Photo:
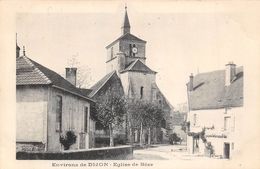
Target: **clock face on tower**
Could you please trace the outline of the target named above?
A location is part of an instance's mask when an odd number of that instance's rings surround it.
[[[133,47],[132,50],[132,52],[136,54],[138,51],[139,50],[135,47]]]

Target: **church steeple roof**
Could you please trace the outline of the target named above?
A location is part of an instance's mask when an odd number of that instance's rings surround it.
[[[17,59],[20,55],[20,48],[17,43],[17,32],[16,35],[16,57]]]
[[[123,35],[127,33],[130,33],[130,24],[127,11],[127,6],[125,6],[125,14],[123,22],[121,29],[122,29],[122,33]]]

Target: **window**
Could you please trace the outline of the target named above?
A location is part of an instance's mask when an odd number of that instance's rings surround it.
[[[55,111],[56,115],[56,131],[60,132],[62,129],[62,98],[61,96],[57,96],[56,99],[56,113]]]
[[[111,60],[113,57],[113,47],[111,47]]]
[[[88,130],[88,117],[89,119],[88,114],[88,107],[85,107],[84,114],[84,132],[87,132]]]
[[[224,117],[224,130],[229,130],[230,128],[230,117]]]
[[[140,91],[140,99],[144,98],[143,97],[143,88],[145,87],[141,86]]]
[[[132,44],[129,44],[129,56],[132,56]]]
[[[196,126],[197,124],[197,114],[194,114],[193,117],[193,126]]]

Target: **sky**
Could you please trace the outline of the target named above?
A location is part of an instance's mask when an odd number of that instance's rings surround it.
[[[188,12],[185,10],[176,10],[176,7],[163,6],[158,8],[146,6],[142,3],[128,3],[128,12],[131,28],[131,33],[146,41],[146,64],[152,69],[158,72],[156,79],[158,85],[160,89],[174,107],[181,103],[187,102],[186,82],[188,82],[190,73],[194,74],[223,69],[228,62],[232,61],[238,66],[245,66],[255,63],[247,61],[251,58],[255,58],[259,53],[259,35],[254,34],[260,29],[258,22],[260,17],[255,15],[233,11],[217,10],[215,12],[192,10]],[[18,43],[20,47],[25,46],[26,54],[28,57],[49,68],[63,75],[69,59],[76,56],[81,66],[87,66],[91,71],[92,80],[90,84],[91,86],[106,74],[106,67],[105,63],[106,59],[106,46],[121,35],[121,25],[123,21],[124,11],[124,3],[118,1],[112,5],[106,4],[99,9],[99,3],[93,3],[91,8],[99,10],[84,10],[59,12],[51,8],[43,12],[32,13],[24,12],[17,14],[16,21],[16,31],[18,34]]]

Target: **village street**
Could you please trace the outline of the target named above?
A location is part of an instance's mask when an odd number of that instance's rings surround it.
[[[203,156],[193,155],[188,153],[186,147],[186,145],[157,145],[146,149],[134,150],[134,160],[197,160],[213,160],[211,161],[220,160],[215,158],[210,158]]]

